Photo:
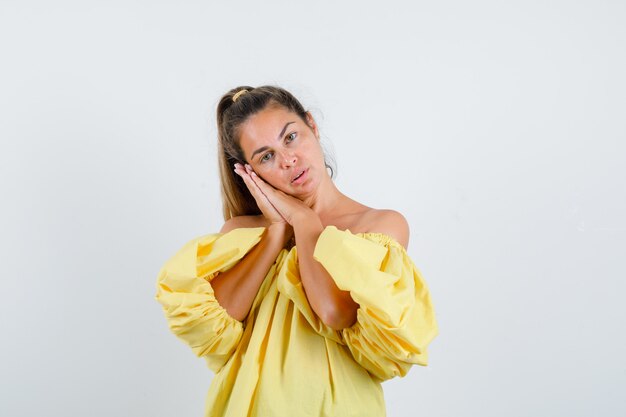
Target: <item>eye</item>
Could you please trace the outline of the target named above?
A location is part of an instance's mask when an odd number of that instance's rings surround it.
[[[268,161],[270,158],[267,157],[274,154],[271,152],[269,152],[265,154],[261,157],[260,162],[262,163]]]
[[[293,132],[286,136],[286,142],[288,143],[296,139],[297,133],[295,132]]]

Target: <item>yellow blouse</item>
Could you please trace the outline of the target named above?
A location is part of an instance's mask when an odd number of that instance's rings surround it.
[[[170,330],[190,346],[195,355],[203,357],[215,375],[208,391],[205,416],[245,417],[250,416],[377,416],[385,416],[385,408],[381,382],[395,376],[404,376],[413,364],[427,365],[427,345],[439,333],[428,289],[419,272],[400,243],[383,233],[353,233],[327,225],[316,243],[313,257],[322,264],[340,289],[349,291],[358,304],[357,321],[352,327],[337,331],[323,324],[310,307],[300,280],[296,247],[282,250],[267,274],[244,323],[234,319],[218,304],[210,284],[213,277],[231,268],[259,242],[265,227],[235,229],[228,232],[205,235],[189,241],[163,266],[158,275],[156,300],[162,305]]]

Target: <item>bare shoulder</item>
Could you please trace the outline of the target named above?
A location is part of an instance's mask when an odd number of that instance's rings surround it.
[[[220,231],[220,233],[226,233],[234,229],[242,228],[267,227],[267,221],[263,215],[245,215],[243,216],[237,216],[230,219],[225,222]]]
[[[389,209],[373,209],[368,212],[363,220],[367,220],[367,231],[370,232],[383,233],[395,239],[406,248],[408,247],[410,232],[409,225],[405,217],[400,212]]]

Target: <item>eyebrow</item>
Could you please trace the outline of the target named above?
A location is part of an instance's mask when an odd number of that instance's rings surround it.
[[[277,138],[277,142],[281,139],[285,132],[289,124],[296,123],[293,121],[286,123],[281,131],[278,135]],[[251,162],[252,161],[255,155],[268,149],[270,148],[268,146],[264,146],[260,148],[259,148],[253,152],[250,158]]]

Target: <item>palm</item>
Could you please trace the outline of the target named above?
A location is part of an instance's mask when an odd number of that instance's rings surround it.
[[[262,179],[250,168],[246,167],[249,174],[254,183],[260,192],[265,196],[267,200],[281,216],[286,222],[293,226],[295,216],[300,213],[311,210],[306,204],[297,198],[273,187]]]
[[[235,172],[242,177],[247,187],[265,218],[272,223],[286,223],[286,221],[279,212],[270,202],[255,183],[250,174],[245,170],[241,164],[235,164]]]

